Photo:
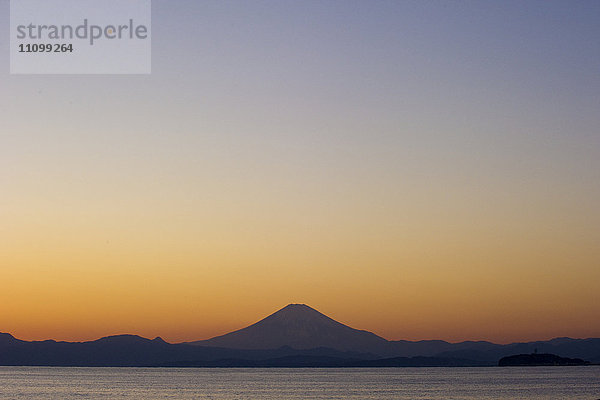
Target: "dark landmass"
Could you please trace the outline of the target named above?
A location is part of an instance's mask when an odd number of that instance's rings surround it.
[[[324,356],[302,355],[292,355],[283,357],[261,360],[229,359],[225,359],[203,362],[194,362],[170,364],[162,365],[166,367],[237,367],[264,368],[301,368],[305,367],[316,368],[349,368],[398,367],[443,367],[476,366],[490,366],[487,364],[469,360],[437,358],[435,357],[414,357],[410,358],[402,357],[383,359],[369,360]]]
[[[547,341],[501,345],[483,341],[470,341],[454,343],[439,340],[411,341],[389,341],[370,332],[349,327],[338,322],[305,305],[291,304],[249,327],[212,339],[188,343],[170,344],[158,337],[152,340],[133,335],[112,336],[89,342],[25,341],[17,339],[10,334],[0,333],[0,365],[23,366],[95,366],[242,367],[408,367],[453,366],[496,366],[501,358],[517,354],[533,353],[535,348],[544,353],[559,354],[563,357],[586,359],[594,363],[600,363],[600,339],[581,339],[559,338]]]
[[[122,335],[103,338],[95,341],[78,343],[47,341],[30,342],[18,340],[7,334],[0,334],[0,365],[9,366],[78,366],[101,367],[115,366],[122,367],[413,367],[436,366],[480,366],[489,364],[471,360],[429,357],[416,357],[378,358],[374,354],[355,352],[344,352],[329,348],[295,349],[288,346],[267,350],[248,350],[230,349],[183,344],[169,344],[159,338],[151,340],[131,335]]]
[[[379,359],[373,354],[354,352],[343,352],[328,348],[322,348],[299,350],[284,346],[278,349],[264,350],[239,350],[183,344],[169,344],[158,338],[151,340],[131,335],[113,336],[90,342],[76,343],[49,341],[33,342],[20,341],[9,335],[3,334],[5,340],[0,345],[0,365],[25,366],[73,366],[166,367],[382,367],[487,365],[476,361],[429,357],[397,358]]]
[[[343,351],[356,351],[375,355],[379,358],[408,357],[430,357],[468,360],[489,365],[496,365],[499,359],[509,355],[531,353],[537,348],[540,352],[558,354],[567,357],[584,358],[596,363],[600,363],[600,338],[585,339],[558,338],[547,341],[541,341],[503,345],[484,341],[467,341],[459,343],[451,343],[440,340],[406,341],[390,341],[369,332],[348,327],[303,304],[291,304],[254,324],[242,329],[204,341],[191,342],[188,344],[238,349],[268,349],[286,345],[299,349],[325,347]]]
[[[57,342],[52,340],[27,342],[16,339],[7,334],[0,334],[0,365],[25,366],[114,366],[148,367],[169,366],[226,366],[253,366],[259,362],[287,357],[305,357],[367,360],[376,358],[375,355],[356,352],[344,352],[327,348],[299,350],[286,346],[277,349],[263,350],[241,350],[168,343],[159,338],[152,340],[132,335],[112,336],[89,342]],[[235,365],[231,361],[237,360]]]
[[[267,349],[288,346],[298,349],[308,349],[320,347],[334,348],[343,351],[352,351],[360,348],[362,352],[377,354],[387,354],[390,350],[390,342],[370,332],[349,327],[334,320],[308,306],[301,304],[291,304],[254,324],[242,329],[227,334],[203,341],[191,342],[190,344],[206,346],[242,349]]]
[[[561,357],[554,354],[539,354],[535,353],[533,354],[521,354],[500,358],[498,365],[501,366],[571,366],[588,365],[591,363],[578,358],[571,358]]]

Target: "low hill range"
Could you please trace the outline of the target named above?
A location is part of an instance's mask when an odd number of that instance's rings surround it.
[[[88,342],[26,341],[17,339],[6,333],[0,333],[0,365],[73,366],[157,366],[180,367],[399,367],[440,366],[471,366],[498,365],[498,360],[511,355],[533,353],[535,349],[545,353],[557,354],[562,357],[579,358],[600,364],[600,339],[581,339],[559,338],[553,340],[503,345],[482,341],[470,341],[454,343],[438,340],[412,341],[389,341],[368,331],[354,329],[336,321],[306,305],[300,304],[290,304],[260,321],[245,328],[211,339],[193,342],[173,344],[158,338],[152,340],[133,335],[112,336]]]

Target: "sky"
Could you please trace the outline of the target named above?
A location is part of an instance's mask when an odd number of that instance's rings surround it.
[[[90,340],[125,332],[175,342],[204,339],[246,326],[290,303],[304,303],[351,327],[369,330],[388,339],[488,340],[502,343],[562,337],[600,337],[600,1],[230,1],[154,0],[152,14],[152,75],[9,75],[9,1],[0,0],[0,330],[22,339]]]

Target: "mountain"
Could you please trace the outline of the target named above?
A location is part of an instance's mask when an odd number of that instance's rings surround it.
[[[206,346],[239,349],[271,349],[283,346],[289,346],[296,349],[309,349],[321,347],[331,348],[341,351],[357,351],[381,355],[389,354],[392,350],[390,342],[385,339],[367,331],[355,329],[338,322],[304,304],[290,304],[256,323],[239,330],[207,340],[192,342],[190,344]]]
[[[188,344],[235,349],[271,349],[283,346],[289,346],[296,349],[305,349],[324,347],[340,351],[352,351],[374,355],[378,358],[393,358],[430,357],[444,359],[460,359],[475,363],[482,363],[495,366],[500,358],[514,354],[532,352],[536,349],[566,357],[584,358],[596,363],[600,363],[600,339],[582,339],[558,338],[547,341],[541,341],[503,345],[484,341],[469,341],[454,343],[438,340],[406,341],[407,340],[389,341],[368,331],[355,329],[340,323],[304,304],[290,304],[256,323],[242,329],[206,340],[192,342]]]
[[[501,358],[515,354],[550,353],[563,357],[584,359],[596,364],[600,363],[600,338],[582,339],[558,338],[550,340],[502,345],[483,341],[469,341],[454,343],[439,340],[409,341],[389,341],[370,332],[352,328],[334,320],[306,305],[290,304],[256,323],[245,328],[211,339],[188,343],[170,344],[158,337],[152,340],[133,335],[123,335],[111,336],[88,342],[26,341],[20,340],[7,333],[0,333],[0,365],[65,366],[150,366],[195,367],[343,367],[458,366],[496,365]]]
[[[11,335],[7,333],[0,333],[0,346],[2,345],[11,344],[17,342],[18,340],[16,339]]]

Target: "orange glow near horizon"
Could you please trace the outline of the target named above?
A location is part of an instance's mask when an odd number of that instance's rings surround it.
[[[459,206],[455,205],[456,216],[434,215],[412,208],[410,213],[391,219],[385,212],[363,211],[368,218],[347,219],[348,210],[325,207],[303,215],[281,205],[279,209],[239,211],[224,224],[206,215],[188,212],[186,220],[141,202],[128,219],[124,209],[110,210],[116,215],[85,215],[81,209],[42,208],[42,201],[24,206],[37,214],[28,223],[36,232],[24,229],[9,215],[3,219],[9,223],[11,235],[3,234],[2,262],[12,267],[4,270],[0,288],[1,330],[22,339],[91,340],[114,334],[130,333],[152,338],[158,335],[171,342],[200,340],[244,327],[293,302],[302,302],[351,327],[369,330],[391,340],[407,339],[488,340],[502,343],[546,339],[559,336],[585,337],[600,336],[600,324],[593,309],[600,272],[593,266],[598,254],[592,242],[572,241],[559,230],[541,228],[536,232],[524,228],[534,224],[524,218],[515,226],[502,222],[502,215],[487,214],[479,225],[465,222]],[[568,266],[579,266],[582,274],[572,274]],[[535,214],[522,217],[535,220]],[[362,206],[357,199],[356,211]]]

